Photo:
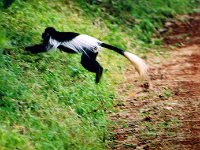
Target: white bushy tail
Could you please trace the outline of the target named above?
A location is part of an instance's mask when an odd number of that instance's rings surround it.
[[[129,52],[124,52],[124,56],[132,62],[140,76],[141,81],[146,80],[147,80],[147,73],[148,67],[144,61],[144,60],[140,58],[134,54],[133,54]]]

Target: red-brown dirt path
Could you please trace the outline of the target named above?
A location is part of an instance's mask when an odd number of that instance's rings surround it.
[[[130,74],[131,70],[127,72],[127,80],[122,89],[118,91],[122,93],[122,100],[120,100],[116,107],[119,111],[109,117],[116,123],[113,133],[113,137],[115,144],[111,145],[112,149],[116,149],[120,150],[127,149],[149,150],[153,149],[174,150],[200,150],[200,14],[196,14],[191,16],[179,16],[174,20],[165,24],[165,33],[162,33],[166,46],[169,50],[169,54],[167,58],[162,57],[148,56],[148,62],[150,65],[149,77],[150,75],[150,88],[146,90],[140,87],[134,80],[135,76]],[[171,45],[175,45],[172,49]]]

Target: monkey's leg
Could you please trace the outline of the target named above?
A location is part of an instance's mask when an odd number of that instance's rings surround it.
[[[99,64],[99,68],[97,72],[96,73],[96,77],[95,82],[98,83],[99,83],[100,80],[103,72],[103,67],[97,62]]]
[[[59,50],[63,51],[67,53],[77,53],[77,52],[71,49],[61,45],[57,47],[59,48],[57,49],[61,49]]]
[[[91,54],[87,54],[87,55],[83,53],[81,59],[81,63],[84,68],[91,72],[92,72],[96,73],[96,77],[95,82],[98,83],[99,83],[101,77],[103,72],[103,68],[96,60],[97,53],[93,54],[95,53]]]

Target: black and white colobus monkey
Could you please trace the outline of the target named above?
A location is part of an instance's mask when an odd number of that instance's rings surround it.
[[[97,39],[87,35],[75,33],[73,32],[61,32],[57,31],[52,27],[47,27],[42,35],[43,42],[40,44],[32,46],[26,47],[26,50],[31,52],[32,53],[37,53],[49,51],[52,49],[56,49],[57,48],[61,50],[62,51],[69,53],[82,53],[81,62],[82,66],[89,71],[92,72],[96,73],[96,82],[97,84],[100,80],[101,76],[102,76],[103,68],[96,60],[97,55],[100,50],[101,50],[103,46],[105,48],[110,49],[124,56],[131,61],[140,75],[141,79],[142,79],[146,78],[147,70],[147,66],[142,59],[135,55],[131,53],[122,50],[118,48],[102,42]]]

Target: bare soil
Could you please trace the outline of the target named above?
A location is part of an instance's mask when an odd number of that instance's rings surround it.
[[[123,95],[116,106],[118,111],[109,117],[116,123],[113,133],[113,139],[115,144],[110,146],[114,149],[122,150],[125,149],[138,149],[151,150],[155,149],[172,150],[200,150],[200,14],[194,14],[189,16],[177,16],[177,18],[165,24],[165,27],[162,33],[167,51],[164,56],[158,56],[156,57],[150,54],[147,59],[150,67],[149,72],[150,79],[149,82],[149,86],[141,86],[134,80],[136,76],[132,74],[132,70],[128,70],[126,74],[126,82],[119,91]]]

